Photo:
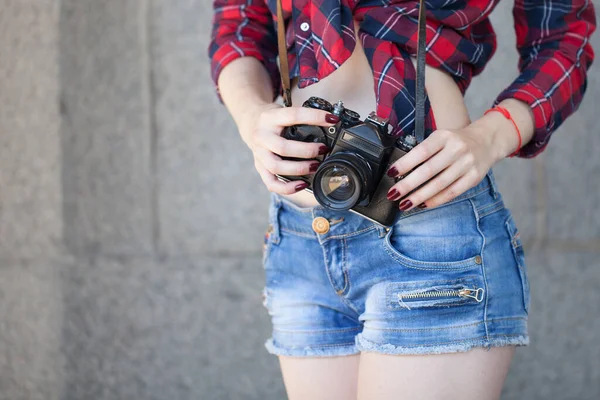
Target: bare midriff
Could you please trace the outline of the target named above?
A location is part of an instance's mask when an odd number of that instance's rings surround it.
[[[376,111],[376,104],[373,74],[357,36],[356,45],[352,55],[335,71],[318,82],[302,89],[297,88],[297,77],[292,81],[291,86],[292,102],[294,106],[300,105],[311,96],[318,96],[332,103],[342,99],[344,106],[359,113],[363,121],[370,112]],[[445,72],[427,65],[425,75],[425,85],[435,119],[437,129],[455,129],[467,126],[471,121],[461,92],[451,76]],[[305,190],[296,193],[282,196],[301,207],[311,207],[319,204],[312,193]],[[355,32],[358,32],[358,22],[355,20]],[[412,58],[413,64],[416,64],[416,59]]]

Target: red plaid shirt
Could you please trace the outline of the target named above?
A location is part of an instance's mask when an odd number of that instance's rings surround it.
[[[396,135],[414,132],[414,117],[415,69],[409,57],[416,54],[418,1],[384,0],[282,0],[283,13],[287,28],[286,32],[291,77],[299,77],[299,88],[307,87],[332,73],[352,54],[355,44],[353,19],[360,21],[359,37],[373,72],[378,115],[389,119]],[[591,0],[515,0],[513,11],[518,50],[520,75],[496,98],[494,105],[506,98],[516,98],[529,104],[535,117],[534,138],[517,152],[519,157],[530,158],[542,152],[554,131],[578,108],[587,86],[586,74],[595,56],[589,40],[596,27],[595,9]],[[496,50],[496,37],[488,17],[499,0],[430,0],[425,3],[427,8],[426,63],[450,74],[464,94],[473,76],[481,72]],[[252,56],[261,61],[270,73],[274,90],[274,100],[282,92],[277,62],[276,0],[214,0],[212,39],[208,48],[215,88],[220,71],[230,62],[242,56]],[[435,130],[435,122],[427,101],[426,135]]]

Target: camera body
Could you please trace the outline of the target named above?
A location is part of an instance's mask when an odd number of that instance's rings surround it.
[[[303,103],[303,107],[322,109],[339,117],[340,121],[335,126],[325,127],[302,124],[285,127],[281,137],[292,140],[323,143],[332,150],[328,153],[315,159],[321,162],[315,174],[287,176],[275,174],[282,181],[302,180],[308,184],[307,190],[313,193],[321,205],[332,210],[350,210],[370,220],[386,227],[392,226],[399,211],[397,201],[387,200],[387,192],[401,177],[389,177],[386,173],[391,164],[409,152],[416,144],[415,136],[410,135],[399,139],[389,134],[390,127],[387,120],[379,117],[373,112],[362,122],[358,113],[344,107],[341,101],[333,105],[320,97],[311,97]],[[282,159],[298,161],[307,159],[282,156]]]

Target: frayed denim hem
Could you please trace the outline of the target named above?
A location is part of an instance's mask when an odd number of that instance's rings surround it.
[[[345,345],[338,345],[315,347],[306,346],[301,348],[300,346],[289,348],[284,348],[274,344],[273,338],[269,338],[264,344],[265,347],[270,354],[286,356],[309,357],[345,356],[346,355],[359,354],[359,350],[357,350],[355,344]]]
[[[360,350],[393,355],[410,355],[433,354],[439,354],[461,352],[466,352],[476,347],[483,347],[488,350],[492,347],[498,347],[512,345],[521,346],[525,346],[529,345],[529,336],[525,335],[507,336],[499,336],[486,339],[487,338],[460,341],[430,345],[412,346],[398,346],[390,344],[378,344],[366,339],[360,334],[356,336],[356,348]]]

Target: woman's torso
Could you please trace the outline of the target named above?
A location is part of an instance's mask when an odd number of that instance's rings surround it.
[[[363,121],[371,111],[376,110],[376,104],[373,74],[363,50],[360,41],[357,37],[356,45],[353,54],[336,70],[325,78],[303,89],[297,88],[297,78],[292,81],[292,102],[294,106],[300,105],[311,96],[317,96],[332,102],[343,101],[345,106],[359,113]],[[425,82],[426,91],[431,104],[431,108],[436,122],[437,129],[452,129],[464,127],[471,122],[460,90],[449,74],[435,68],[426,65]],[[313,194],[305,190],[293,194],[282,196],[302,207],[310,207],[318,204]],[[358,32],[358,22],[355,21],[355,32]]]

